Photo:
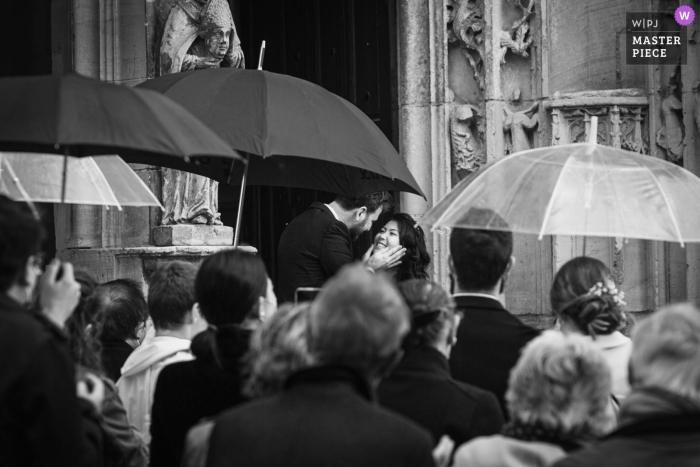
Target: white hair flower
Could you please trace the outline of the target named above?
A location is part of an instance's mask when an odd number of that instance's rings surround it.
[[[594,286],[589,289],[588,294],[597,296],[601,297],[603,294],[610,295],[613,299],[614,303],[620,306],[627,305],[624,299],[625,295],[624,292],[618,290],[616,286],[612,280],[607,280],[605,283],[601,282],[597,282]]]

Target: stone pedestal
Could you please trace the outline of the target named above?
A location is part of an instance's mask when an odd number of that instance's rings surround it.
[[[224,226],[179,224],[177,225],[160,226],[153,229],[153,240],[156,246],[230,246],[233,242],[233,228]]]
[[[233,248],[229,246],[191,246],[161,247],[145,246],[147,247],[116,248],[67,249],[63,251],[62,259],[70,262],[81,268],[88,270],[100,283],[120,278],[133,279],[142,285],[145,295],[148,291],[148,286],[152,273],[165,263],[177,260],[199,265],[209,255]],[[257,253],[256,249],[252,247],[241,247],[237,249]]]

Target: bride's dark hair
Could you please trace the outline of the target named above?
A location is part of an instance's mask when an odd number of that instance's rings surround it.
[[[428,274],[427,270],[431,260],[426,247],[424,233],[422,229],[410,215],[403,213],[396,213],[391,216],[390,220],[397,222],[399,233],[399,239],[400,245],[406,249],[406,253],[397,269],[395,277],[396,282],[401,282],[410,279],[428,279]]]
[[[607,284],[613,282],[612,273],[606,265],[597,259],[586,257],[577,257],[564,264],[555,276],[550,293],[550,301],[554,312],[561,319],[571,322],[582,332],[593,337],[597,334],[605,335],[621,329],[625,325],[626,319],[622,310],[619,297],[606,291],[602,292],[603,287],[607,289]],[[595,294],[590,292],[593,287],[600,289],[601,293]]]

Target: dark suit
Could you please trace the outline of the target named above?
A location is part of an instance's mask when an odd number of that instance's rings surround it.
[[[432,442],[429,433],[402,417],[377,406],[372,401],[372,392],[366,380],[348,368],[328,366],[300,371],[290,377],[283,392],[277,395],[257,400],[226,412],[217,419],[211,435],[208,459],[208,467],[227,467],[233,465],[264,467],[305,467],[312,466],[335,467],[409,467],[433,467]]]
[[[507,421],[508,417],[506,409],[505,398],[510,372],[517,362],[523,347],[531,340],[539,335],[539,331],[523,323],[504,308],[498,300],[479,296],[455,296],[456,309],[464,314],[457,335],[457,342],[451,351],[450,366],[453,378],[471,384],[494,394],[498,399]]]
[[[458,446],[478,436],[488,436],[500,433],[503,425],[503,416],[497,400],[494,395],[470,385],[451,379],[447,358],[436,349],[430,347],[410,348],[402,360],[386,379],[379,385],[378,394],[380,404],[409,418],[430,431],[436,445],[443,435],[448,435]]]
[[[75,370],[68,348],[68,341],[65,334],[41,315],[35,315],[4,294],[0,294],[0,467],[25,466],[102,466],[102,436],[100,426],[100,416],[96,414],[90,403],[76,396]]]
[[[316,201],[303,213],[289,223],[282,234],[278,250],[278,277],[276,292],[280,302],[293,301],[295,290],[299,287],[320,287],[343,266],[353,261],[352,240],[347,226],[341,221],[337,220],[327,206]]]

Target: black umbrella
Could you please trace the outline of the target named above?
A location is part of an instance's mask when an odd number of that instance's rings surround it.
[[[221,68],[171,74],[141,83],[139,87],[159,91],[181,104],[206,123],[234,149],[261,157],[251,157],[246,175],[241,166],[230,166],[223,178],[229,184],[242,186],[239,213],[246,184],[256,185],[313,188],[355,198],[374,191],[391,190],[405,191],[424,196],[417,182],[396,150],[373,121],[354,105],[317,85],[294,77],[258,70]]]
[[[0,150],[11,151],[54,153],[76,156],[106,155],[118,152],[126,162],[163,166],[214,177],[220,170],[211,162],[214,158],[241,159],[234,151],[202,122],[178,104],[159,93],[112,84],[74,74],[62,76],[43,76],[0,79]]]

